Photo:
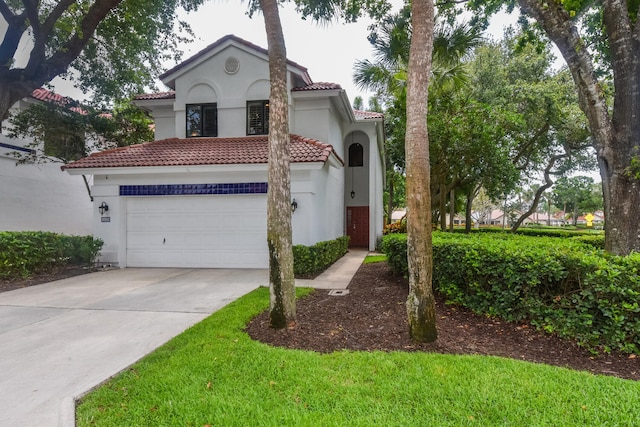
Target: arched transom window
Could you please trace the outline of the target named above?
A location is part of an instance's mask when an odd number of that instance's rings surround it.
[[[358,143],[354,143],[349,146],[349,157],[348,161],[349,167],[363,167],[363,149],[362,145]]]

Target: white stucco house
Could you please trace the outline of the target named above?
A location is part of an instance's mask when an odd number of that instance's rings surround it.
[[[105,241],[100,261],[124,267],[190,267],[213,268],[226,267],[265,268],[269,265],[266,238],[267,180],[267,142],[270,87],[267,50],[232,35],[227,35],[162,75],[160,79],[171,91],[137,96],[135,103],[153,116],[155,123],[155,142],[100,152],[65,166],[67,173],[93,175],[94,235]],[[288,61],[288,76],[291,143],[291,173],[293,244],[309,245],[349,234],[353,246],[374,249],[383,227],[382,197],[384,182],[384,119],[382,114],[354,111],[345,92],[338,84],[313,82],[304,66]]]
[[[9,121],[3,121],[0,136],[0,231],[47,231],[75,235],[90,235],[93,231],[93,206],[82,176],[72,176],[60,170],[60,163],[52,162],[17,164],[17,160],[13,153],[23,153],[28,154],[33,151],[32,140],[8,138]],[[10,110],[10,114],[14,114],[27,108],[35,103],[59,101],[64,98],[45,89],[37,89],[32,95],[17,102]]]

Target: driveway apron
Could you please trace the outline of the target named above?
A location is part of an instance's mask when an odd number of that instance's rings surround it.
[[[94,273],[0,294],[0,426],[74,426],[73,399],[114,375],[178,334],[230,302],[261,285],[268,286],[268,274],[265,270],[200,269],[135,269],[131,268]]]

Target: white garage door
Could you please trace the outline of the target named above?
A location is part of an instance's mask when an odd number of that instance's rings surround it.
[[[131,267],[182,267],[205,268],[268,268],[268,251],[266,241],[266,195],[209,195],[205,196],[142,197],[127,198],[127,265]]]

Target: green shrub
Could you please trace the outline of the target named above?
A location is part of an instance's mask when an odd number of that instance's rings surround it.
[[[407,227],[406,218],[403,218],[402,220],[388,224],[383,228],[383,235],[399,233],[406,233],[407,231]]]
[[[585,234],[581,235],[573,236],[572,239],[593,247],[599,249],[604,250],[605,242],[604,234]]]
[[[390,234],[383,237],[381,248],[382,252],[387,256],[387,261],[392,271],[396,274],[402,275],[406,277],[408,272],[407,259],[407,238],[406,234]]]
[[[552,227],[550,228],[537,228],[521,227],[514,233],[523,235],[534,236],[541,236],[554,237],[567,238],[577,236],[581,236],[596,235],[600,235],[604,238],[603,232],[594,232],[593,230],[585,229],[578,229],[574,228],[572,229]]]
[[[334,240],[319,242],[312,246],[296,245],[293,247],[294,265],[294,273],[297,278],[307,278],[312,277],[325,269],[346,253],[348,249],[349,240],[349,236],[343,236]]]
[[[546,237],[532,237],[502,233],[489,235],[480,233],[468,235],[436,232],[433,236],[433,287],[450,302],[466,306],[475,312],[499,317],[511,321],[528,321],[543,330],[576,340],[583,345],[607,351],[612,349],[640,354],[640,253],[621,258],[605,254],[583,238],[562,239]],[[391,267],[396,273],[407,274],[406,247],[406,235],[385,236],[382,246]]]
[[[90,236],[69,236],[47,232],[0,232],[0,278],[25,277],[48,270],[74,265],[79,266],[86,266],[92,263],[102,247],[103,242]]]

